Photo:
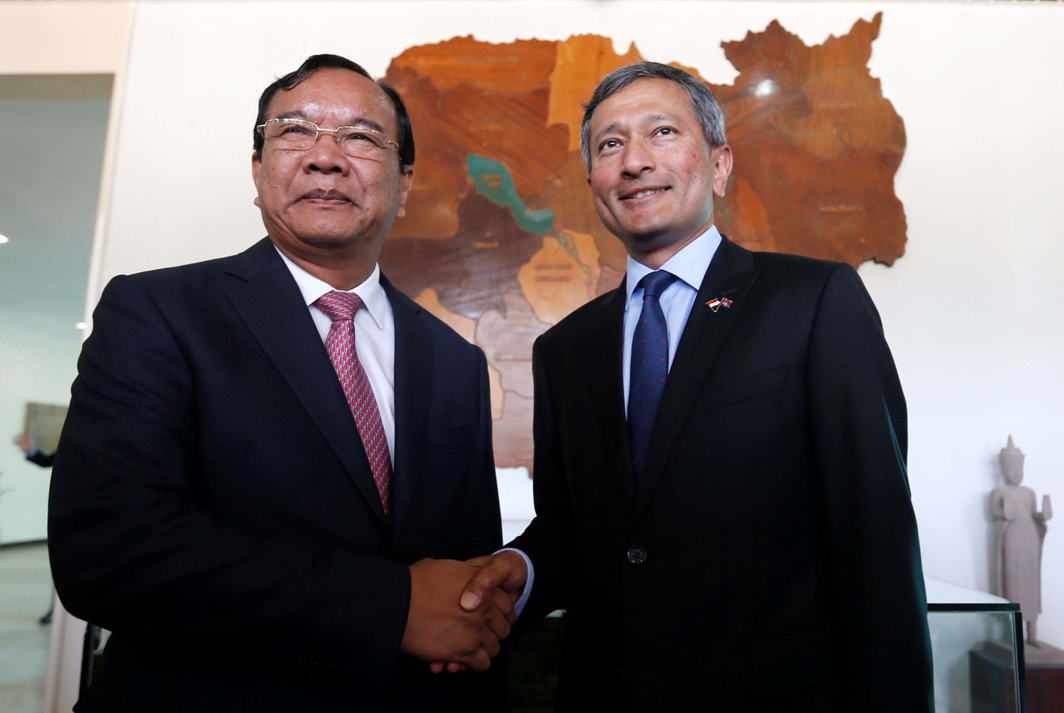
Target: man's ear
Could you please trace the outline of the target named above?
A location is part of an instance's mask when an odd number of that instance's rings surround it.
[[[713,176],[712,180],[713,194],[719,198],[724,198],[729,177],[731,173],[733,165],[733,159],[731,149],[727,144],[711,149],[711,159]]]
[[[256,189],[256,195],[253,201],[254,205],[261,208],[259,197],[259,179],[262,168],[261,160],[257,154],[253,151],[252,156],[252,176]]]
[[[397,217],[404,217],[406,213],[405,206],[413,184],[413,167],[409,166],[400,168],[404,171],[401,177],[400,197],[399,202],[399,208],[397,212]]]

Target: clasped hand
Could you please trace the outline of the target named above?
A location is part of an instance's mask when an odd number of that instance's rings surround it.
[[[411,590],[408,618],[400,648],[406,653],[429,662],[434,673],[446,670],[453,672],[471,668],[477,671],[488,670],[493,657],[498,654],[502,641],[508,636],[516,617],[514,606],[522,591],[527,574],[523,559],[511,551],[466,561],[423,559],[410,566]]]

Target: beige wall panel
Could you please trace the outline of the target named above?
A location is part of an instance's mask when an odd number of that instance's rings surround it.
[[[134,4],[127,2],[2,2],[0,6],[0,74],[36,74],[40,73],[79,74],[116,73],[124,61],[126,40]]]

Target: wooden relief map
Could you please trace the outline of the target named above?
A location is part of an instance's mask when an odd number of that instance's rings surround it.
[[[409,108],[417,140],[416,179],[405,217],[396,222],[382,257],[382,268],[396,285],[485,351],[489,363],[497,466],[531,466],[531,349],[534,338],[582,303],[618,285],[626,267],[621,243],[600,225],[592,205],[578,142],[583,106],[604,74],[642,58],[634,43],[624,55],[615,54],[610,38],[581,34],[562,41],[523,40],[508,44],[484,43],[468,37],[408,49],[392,61],[385,79],[400,91]],[[866,66],[882,20],[879,13],[870,21],[858,20],[848,34],[811,47],[776,22],[738,41],[723,43],[726,56],[740,73],[732,85],[710,85],[723,107],[736,164],[725,199],[714,208],[720,231],[750,249],[804,254],[856,264],[871,260],[890,265],[904,252],[906,225],[904,211],[892,185],[905,148],[904,125]]]

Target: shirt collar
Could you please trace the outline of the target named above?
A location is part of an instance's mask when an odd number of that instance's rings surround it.
[[[380,283],[380,272],[379,265],[375,265],[371,275],[362,283],[347,292],[355,293],[360,297],[367,311],[378,328],[383,329],[382,317],[387,297]],[[309,307],[323,295],[336,289],[324,281],[311,274],[292,261],[281,251],[274,246],[292,275],[302,295],[305,304]]]
[[[706,231],[671,257],[660,269],[670,272],[696,291],[700,288],[704,276],[721,241],[721,236],[715,225],[711,225]],[[626,292],[625,311],[640,280],[654,270],[629,256],[627,260]]]

